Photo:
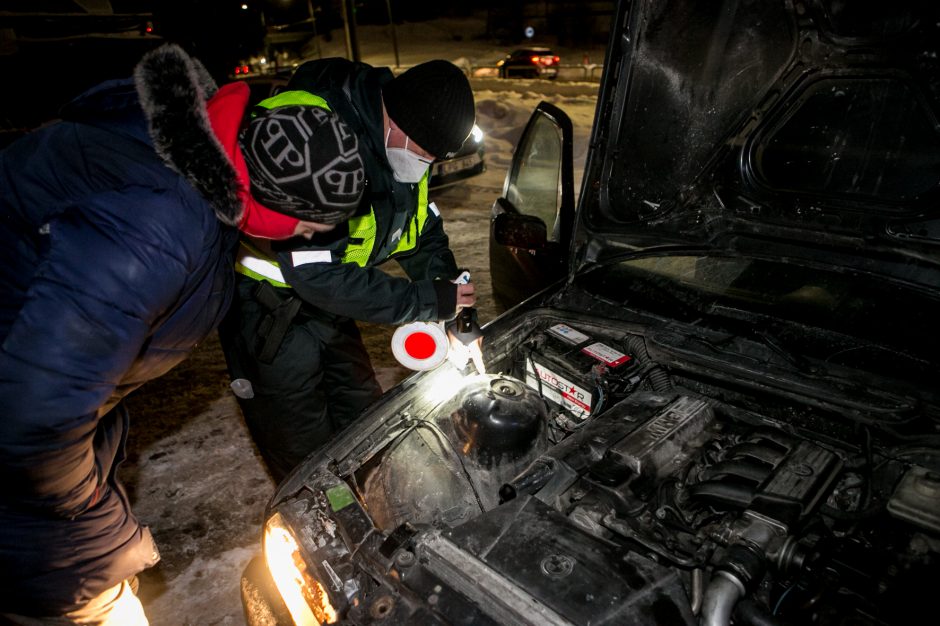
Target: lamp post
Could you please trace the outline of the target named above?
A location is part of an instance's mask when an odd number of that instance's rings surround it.
[[[398,45],[397,40],[397,33],[392,14],[391,4],[391,0],[386,0],[387,10],[392,39],[395,58],[395,66],[396,68],[400,66]]]
[[[357,38],[355,17],[354,4],[354,0],[342,0],[345,29],[347,53],[348,58],[355,62],[360,62],[360,52]]]
[[[307,5],[313,32],[313,36],[316,49],[317,58],[322,58],[322,53],[317,32],[315,12],[313,7],[312,0],[307,0]]]

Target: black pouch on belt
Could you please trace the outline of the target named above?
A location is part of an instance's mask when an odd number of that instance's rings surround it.
[[[256,350],[258,360],[264,363],[271,363],[279,348],[293,320],[301,308],[302,300],[295,296],[283,295],[267,281],[261,280],[255,288],[253,293],[255,300],[269,312],[262,319],[257,330],[257,341]]]

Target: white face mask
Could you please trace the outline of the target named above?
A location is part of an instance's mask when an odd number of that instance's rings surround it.
[[[424,158],[408,150],[407,147],[409,139],[406,137],[405,148],[392,148],[388,147],[388,140],[391,130],[390,128],[386,135],[385,146],[387,157],[393,171],[393,176],[396,181],[404,183],[417,183],[422,179],[432,161]]]

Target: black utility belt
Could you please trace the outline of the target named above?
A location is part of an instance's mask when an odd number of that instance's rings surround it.
[[[265,280],[259,280],[252,292],[254,299],[268,312],[258,324],[256,349],[258,360],[264,363],[271,363],[279,348],[292,322],[299,312],[303,304],[303,300],[288,290],[276,288]]]

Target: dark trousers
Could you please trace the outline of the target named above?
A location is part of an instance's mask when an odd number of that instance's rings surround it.
[[[258,330],[270,327],[272,309],[258,299],[258,281],[242,276],[238,282],[237,296],[220,330],[220,338],[231,377],[249,380],[255,397],[249,399],[239,398],[239,403],[252,437],[274,478],[280,480],[309,454],[330,440],[332,436],[356,420],[366,408],[382,394],[356,323],[351,319],[332,315],[305,303],[291,319],[270,361],[265,363],[259,358],[265,347]],[[278,295],[284,299],[295,296],[290,289],[277,289]]]

